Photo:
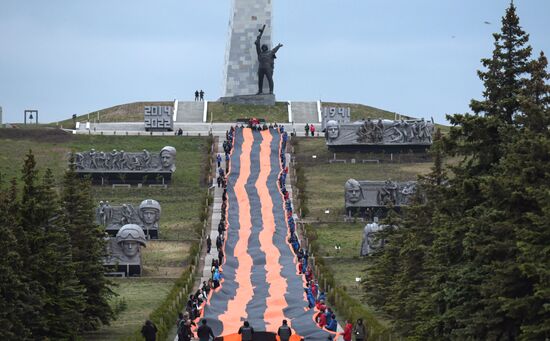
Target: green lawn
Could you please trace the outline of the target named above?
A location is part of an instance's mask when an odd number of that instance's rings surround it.
[[[378,159],[376,155],[356,153],[340,153],[337,158],[346,159],[348,163],[327,163],[328,159],[332,158],[332,153],[328,152],[323,139],[301,138],[294,138],[292,143],[294,147],[295,157],[299,166],[303,171],[303,176],[309,214],[305,217],[308,222],[308,230],[314,230],[318,238],[314,243],[319,247],[316,257],[321,257],[332,272],[338,286],[343,288],[354,297],[362,302],[367,309],[372,310],[364,299],[362,289],[355,279],[360,278],[364,279],[366,265],[370,258],[359,257],[365,222],[348,223],[343,221],[345,213],[344,184],[350,177],[359,180],[385,180],[390,179],[398,181],[416,180],[418,175],[429,173],[432,162],[396,162],[406,160],[405,156],[396,155],[393,163],[349,163],[351,157],[357,160],[368,159]],[[376,316],[385,323],[384,316]],[[341,247],[339,251],[335,249],[335,244]]]
[[[381,181],[389,179],[397,181],[417,180],[417,175],[429,172],[431,165],[430,163],[424,163],[400,164],[396,163],[364,164],[332,164],[318,162],[320,163],[304,165],[306,184],[306,188],[309,212],[309,218],[321,221],[340,221],[345,213],[344,203],[344,185],[347,180],[351,178],[358,180],[377,180]],[[329,214],[324,213],[328,208]]]
[[[83,336],[85,340],[92,341],[106,340],[104,341],[118,340],[121,338],[132,335],[142,325],[149,315],[155,308],[158,303],[170,290],[175,280],[163,278],[126,278],[124,279],[115,279],[114,282],[118,285],[114,291],[120,296],[113,298],[112,303],[114,305],[122,300],[126,301],[127,307],[110,326],[105,326],[97,331],[88,333]]]
[[[188,257],[192,242],[155,240],[148,241],[147,247],[142,249],[142,261],[143,265],[142,274],[145,277],[154,277],[179,278],[185,267],[189,262]]]
[[[176,171],[173,175],[173,184],[166,189],[144,187],[140,189],[133,187],[131,189],[94,186],[92,192],[95,201],[109,200],[113,206],[128,202],[137,205],[146,198],[153,198],[160,202],[162,209],[160,224],[161,237],[165,239],[181,239],[198,238],[192,231],[193,227],[200,223],[199,214],[202,201],[197,200],[197,194],[200,198],[205,189],[201,176],[207,150],[207,139],[202,137],[118,136],[80,135],[48,135],[49,129],[30,130],[26,129],[17,131],[19,135],[13,136],[13,132],[6,129],[0,129],[0,173],[8,179],[15,177],[19,178],[25,155],[31,148],[40,169],[51,168],[59,185],[62,180],[63,173],[67,166],[67,154],[71,151],[84,151],[93,148],[100,150],[123,149],[127,151],[139,151],[143,149],[147,149],[152,152],[157,152],[166,145],[174,146],[177,151]]]
[[[322,105],[326,107],[342,107],[346,108],[349,107],[351,111],[351,121],[359,120],[369,118],[376,119],[380,118],[394,120],[396,113],[373,107],[361,104],[342,103],[328,102],[323,102]],[[401,116],[405,119],[409,116]]]
[[[228,104],[224,106],[221,102],[208,102],[208,117],[207,121],[218,122],[234,122],[240,118],[248,118],[253,117],[262,118],[269,122],[283,123],[288,122],[288,115],[287,102],[278,102],[273,106],[251,105]]]

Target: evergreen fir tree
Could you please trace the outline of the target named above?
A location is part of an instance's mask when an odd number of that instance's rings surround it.
[[[105,255],[106,249],[103,229],[94,223],[94,208],[91,198],[90,181],[83,181],[78,178],[72,163],[65,175],[64,180],[62,198],[65,216],[67,217],[67,229],[70,236],[72,247],[72,256],[76,266],[77,276],[80,284],[84,289],[84,304],[82,324],[80,326],[80,330],[91,330],[96,329],[102,324],[109,324],[113,317],[113,312],[107,300],[114,294],[110,287],[110,282],[104,276],[103,260]]]
[[[387,313],[386,306],[391,300],[393,296],[392,285],[399,266],[399,251],[402,244],[401,235],[397,232],[397,228],[401,220],[393,208],[389,206],[387,218],[383,220],[383,224],[388,226],[376,234],[374,241],[384,242],[383,248],[378,250],[368,257],[367,263],[366,274],[363,284],[366,292],[366,296],[373,305],[379,306]]]
[[[10,215],[13,211],[12,198],[10,192],[4,188],[4,183],[0,181],[0,236],[0,281],[0,319],[0,339],[4,340],[17,339],[26,339],[30,337],[30,331],[23,322],[25,316],[28,312],[30,298],[29,289],[22,277],[23,269],[21,260],[16,248],[17,242],[12,229]]]
[[[516,289],[513,296],[501,298],[502,304],[516,320],[520,321],[521,339],[546,339],[550,337],[550,311],[545,308],[550,300],[550,255],[548,251],[548,241],[550,237],[550,132],[547,127],[550,122],[550,93],[549,76],[547,70],[547,60],[542,52],[538,59],[529,64],[531,77],[527,84],[525,93],[521,101],[523,114],[517,118],[520,123],[521,133],[509,147],[500,168],[502,176],[499,184],[507,194],[504,204],[510,220],[514,223],[514,232],[517,248],[515,261],[518,265],[518,277],[522,280],[514,285]]]
[[[477,72],[485,87],[483,94],[484,100],[472,100],[470,106],[475,115],[471,114],[447,116],[453,126],[448,141],[449,150],[452,154],[465,155],[469,157],[471,171],[478,172],[488,171],[497,163],[503,155],[503,146],[514,132],[512,128],[520,108],[519,99],[525,88],[526,78],[529,67],[529,58],[531,54],[531,47],[527,45],[528,35],[521,29],[514,4],[512,2],[502,20],[501,32],[493,34],[495,40],[493,54],[491,58],[482,59],[482,63],[486,70]]]
[[[41,253],[42,241],[44,237],[44,224],[48,217],[41,216],[40,201],[40,185],[38,179],[38,172],[32,151],[29,151],[24,161],[24,165],[22,170],[23,190],[20,203],[17,206],[17,215],[14,220],[18,223],[15,228],[19,254],[21,257],[24,281],[29,286],[29,291],[34,295],[33,306],[30,312],[24,316],[23,323],[31,330],[31,334],[36,338],[44,338],[48,336],[48,322],[46,317],[42,314],[42,310],[48,299],[45,288],[42,284],[40,275],[42,262],[41,258]],[[16,183],[12,183],[12,195],[15,196],[17,191]]]
[[[44,225],[44,235],[41,241],[39,275],[40,280],[45,290],[47,299],[40,314],[47,320],[47,334],[48,338],[61,339],[74,338],[82,321],[81,314],[83,307],[83,289],[79,284],[75,272],[75,266],[72,260],[72,250],[69,236],[64,226],[66,220],[62,213],[57,195],[53,187],[53,176],[49,168],[45,173],[42,185],[40,189],[40,207],[44,212],[48,212],[51,217]]]

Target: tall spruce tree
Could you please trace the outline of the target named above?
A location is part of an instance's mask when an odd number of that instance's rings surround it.
[[[402,242],[401,236],[396,227],[400,225],[400,218],[393,207],[388,207],[388,216],[383,220],[383,224],[388,226],[386,228],[376,233],[375,242],[384,242],[384,247],[370,255],[367,262],[366,275],[363,281],[363,285],[366,292],[366,296],[373,304],[381,307],[385,312],[389,312],[385,308],[389,307],[388,303],[392,301],[394,292],[392,289],[395,273],[397,273],[399,266],[399,253]]]
[[[110,287],[110,282],[104,276],[103,260],[106,250],[104,238],[104,231],[94,223],[94,208],[91,197],[91,186],[89,181],[80,180],[75,171],[73,161],[64,176],[62,198],[64,213],[67,219],[67,230],[70,236],[72,247],[72,256],[75,263],[78,280],[84,289],[84,300],[83,317],[80,330],[91,330],[96,329],[102,324],[109,324],[113,317],[113,312],[108,302],[109,298],[114,294]]]
[[[17,206],[14,219],[17,222],[14,229],[17,238],[18,252],[21,258],[24,280],[35,297],[32,310],[22,318],[24,318],[23,322],[31,331],[34,338],[44,338],[48,336],[48,322],[46,317],[42,314],[42,310],[48,299],[46,291],[42,284],[40,275],[41,271],[40,266],[42,265],[41,254],[42,241],[44,237],[44,224],[48,217],[44,217],[40,205],[40,186],[38,176],[38,172],[32,151],[29,151],[25,158],[22,171],[23,189],[20,202]],[[17,191],[17,187],[16,183],[12,183],[12,191],[14,196]]]
[[[51,171],[47,171],[41,184],[38,178],[38,171],[33,155],[30,150],[25,159],[22,178],[24,183],[22,197],[16,213],[20,228],[16,229],[21,247],[17,247],[22,261],[23,279],[33,297],[32,308],[22,319],[25,326],[29,329],[34,339],[67,339],[75,336],[80,322],[80,312],[82,308],[82,290],[75,276],[72,258],[70,240],[66,231],[63,226],[64,221],[57,196],[52,186],[53,179]]]
[[[502,303],[514,318],[520,321],[521,339],[529,340],[533,339],[542,340],[550,338],[550,311],[546,308],[550,302],[550,254],[547,249],[550,235],[550,88],[546,57],[541,53],[538,59],[530,63],[530,71],[531,77],[527,83],[526,90],[520,102],[523,114],[518,117],[521,132],[513,143],[508,146],[507,153],[501,164],[501,178],[500,185],[507,194],[504,204],[510,218],[514,223],[517,248],[515,261],[518,265],[518,276],[523,280],[516,285],[515,295],[511,297],[502,297]]]
[[[528,41],[528,36],[519,25],[519,21],[514,4],[511,3],[502,20],[501,32],[493,35],[495,40],[493,54],[491,58],[482,59],[483,71],[477,72],[484,85],[483,100],[472,100],[470,106],[475,115],[468,114],[447,116],[454,127],[451,131],[448,141],[450,153],[461,155],[467,155],[471,162],[470,170],[476,172],[489,171],[499,160],[504,155],[503,146],[514,132],[512,126],[520,108],[519,99],[524,90],[529,67],[529,58],[531,54],[531,47],[527,45]]]
[[[83,289],[80,285],[75,273],[75,264],[73,263],[71,242],[66,227],[66,219],[63,215],[58,196],[54,188],[54,181],[52,171],[47,168],[39,192],[41,209],[48,213],[49,218],[44,224],[44,234],[40,242],[39,273],[40,281],[45,290],[47,299],[40,314],[47,320],[47,337],[54,339],[67,339],[76,337],[78,329],[82,322],[83,296]]]
[[[24,281],[22,274],[24,271],[19,253],[17,251],[17,240],[13,234],[11,214],[13,213],[13,206],[14,198],[7,188],[5,188],[3,181],[0,180],[0,289],[0,326],[0,339],[4,340],[23,339],[28,339],[30,336],[30,331],[23,322],[25,316],[29,311],[29,303],[31,300],[28,287]]]

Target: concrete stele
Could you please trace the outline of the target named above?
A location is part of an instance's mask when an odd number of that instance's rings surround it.
[[[272,27],[272,0],[233,0],[231,16],[229,23],[229,37],[226,50],[225,60],[223,97],[256,94],[258,85],[257,74],[258,62],[256,49],[254,43],[259,31],[265,23],[266,27],[261,40],[261,44],[267,44],[271,49],[273,46],[271,41]],[[268,92],[268,86],[264,80],[264,93]]]

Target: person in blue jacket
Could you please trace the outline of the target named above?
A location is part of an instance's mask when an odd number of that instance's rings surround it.
[[[330,322],[327,323],[326,329],[332,331],[336,332],[337,328],[337,322],[336,317],[333,313],[331,316]]]

